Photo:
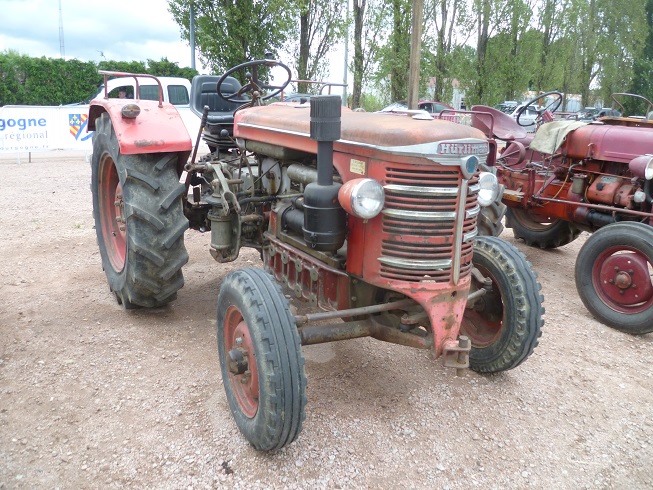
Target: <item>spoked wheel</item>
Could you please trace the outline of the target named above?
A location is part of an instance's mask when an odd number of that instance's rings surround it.
[[[506,226],[513,229],[514,238],[522,238],[527,245],[544,249],[556,248],[570,243],[580,235],[581,231],[575,226],[569,222],[557,219],[550,219],[534,216],[526,210],[518,208],[508,208],[506,215]]]
[[[281,448],[294,441],[300,432],[305,415],[306,395],[306,379],[299,335],[293,318],[290,314],[287,301],[280,288],[268,274],[259,269],[241,269],[228,275],[224,280],[220,290],[217,312],[217,328],[218,348],[223,381],[229,405],[237,425],[247,440],[258,450],[267,451]]]
[[[485,373],[494,373],[514,368],[528,358],[538,343],[543,323],[542,316],[544,312],[542,305],[543,298],[539,292],[541,287],[531,269],[531,265],[521,253],[512,245],[495,237],[478,237],[474,247],[473,266],[488,283],[484,285],[475,273],[470,293],[484,288],[488,291],[476,301],[471,301],[464,314],[460,333],[469,337],[472,344],[470,355],[470,367],[475,371]]]
[[[96,120],[96,130],[93,136],[92,179],[93,209],[97,239],[103,266],[111,289],[119,302],[126,308],[161,306],[175,299],[177,292],[184,284],[181,268],[189,260],[182,237],[188,226],[181,203],[185,188],[180,184],[176,168],[177,153],[126,155],[120,153],[119,144],[108,114],[104,113]]]
[[[603,323],[621,331],[633,334],[642,334],[653,332],[653,227],[640,223],[624,222],[605,226],[590,236],[579,252],[575,269],[576,286],[581,299],[590,313]]]

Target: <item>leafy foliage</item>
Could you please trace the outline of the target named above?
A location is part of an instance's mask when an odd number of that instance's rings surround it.
[[[192,0],[194,6],[196,19],[196,30],[195,37],[200,59],[213,73],[223,73],[228,69],[244,62],[256,59],[263,59],[268,52],[276,55],[284,47],[294,27],[291,4],[281,0],[268,0],[264,2],[256,0]],[[190,24],[190,0],[169,0],[169,9],[175,20],[180,26],[182,38],[189,40]]]
[[[190,79],[198,72],[189,68],[181,68],[175,63],[164,58],[159,61],[149,60],[145,63],[141,62],[103,61],[98,64],[91,62],[83,62],[77,59],[65,60],[57,58],[33,58],[10,50],[0,53],[0,105],[60,105],[88,101],[96,92],[103,79],[97,70],[104,70],[148,74],[159,76],[178,76]]]
[[[297,74],[298,80],[324,80],[329,73],[328,66],[322,61],[336,42],[344,37],[347,25],[346,12],[346,4],[340,1],[324,0],[296,0],[299,11],[299,43],[295,52]],[[304,93],[317,89],[318,87],[299,82],[298,91]]]

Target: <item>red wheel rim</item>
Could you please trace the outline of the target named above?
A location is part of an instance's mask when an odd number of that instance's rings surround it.
[[[475,309],[466,310],[463,319],[461,327],[462,332],[471,340],[472,344],[475,348],[485,348],[495,343],[501,335],[504,318],[504,309],[500,291],[496,280],[484,267],[476,266],[484,277],[489,277],[492,281],[492,290],[484,295],[478,302],[485,307],[479,310]]]
[[[122,271],[125,265],[126,257],[126,229],[124,215],[124,205],[122,189],[115,164],[111,156],[105,153],[101,158],[99,169],[99,181],[98,185],[99,197],[99,210],[103,240],[111,266],[117,272]]]
[[[634,247],[624,246],[614,246],[608,248],[599,255],[595,261],[592,270],[592,284],[600,300],[613,310],[626,314],[636,314],[648,310],[653,304],[653,263],[644,253]]]
[[[247,369],[244,373],[236,374],[230,371],[229,376],[233,392],[243,413],[249,418],[253,418],[257,413],[259,401],[259,389],[258,372],[256,362],[256,355],[250,333],[241,313],[235,306],[230,306],[225,314],[224,323],[224,345],[226,361],[228,365],[230,352],[240,352],[246,360]]]

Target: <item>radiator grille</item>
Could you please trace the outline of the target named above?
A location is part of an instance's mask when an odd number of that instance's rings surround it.
[[[382,221],[382,241],[380,263],[380,275],[385,278],[413,282],[447,282],[451,280],[455,248],[454,239],[458,200],[462,182],[460,170],[448,168],[436,173],[436,167],[416,168],[412,166],[393,166],[386,169],[385,182],[385,204]],[[463,234],[468,240],[462,244],[460,267],[460,278],[468,275],[471,269],[472,239],[476,231],[477,202],[475,185],[479,178],[475,176],[468,182],[471,190],[463,201],[465,206]]]

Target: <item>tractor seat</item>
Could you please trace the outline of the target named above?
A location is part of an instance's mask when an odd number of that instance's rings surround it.
[[[192,95],[190,107],[193,113],[201,118],[203,113],[204,106],[209,106],[209,111],[207,121],[207,125],[233,125],[233,113],[238,107],[249,100],[244,98],[239,102],[229,102],[224,100],[218,95],[217,88],[217,82],[222,77],[213,75],[198,75],[193,78],[191,86],[191,93]],[[237,92],[241,87],[240,81],[232,77],[227,77],[222,86],[222,92],[224,96],[229,96]]]
[[[479,105],[476,105],[471,108],[472,112],[472,126],[477,129],[481,130],[486,136],[504,141],[511,141],[525,138],[527,134],[524,128],[518,125],[516,121],[510,116],[498,110],[491,107]]]

